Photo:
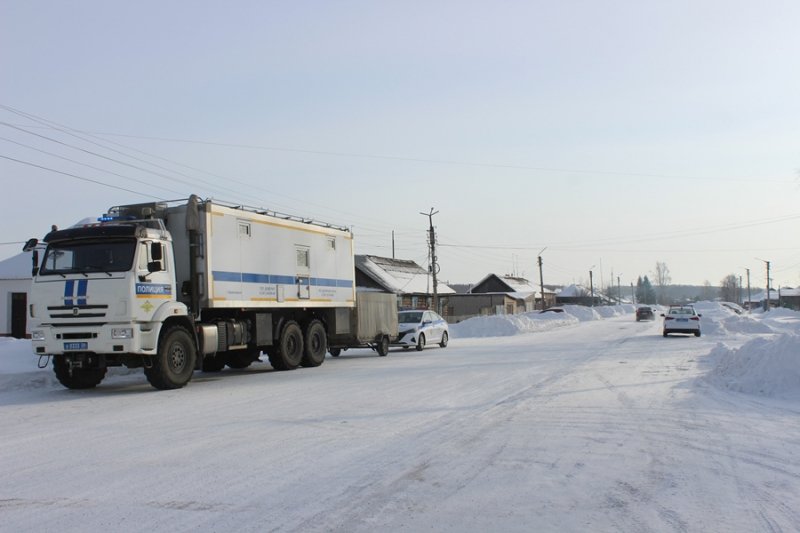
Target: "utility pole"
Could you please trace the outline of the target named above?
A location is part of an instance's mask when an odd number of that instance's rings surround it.
[[[766,290],[765,311],[769,311],[770,305],[770,261],[764,261],[766,264]]]
[[[431,265],[430,265],[433,283],[433,295],[432,306],[434,311],[438,313],[439,312],[438,303],[438,298],[437,275],[438,266],[435,248],[436,239],[434,227],[432,221],[432,216],[439,212],[431,208],[429,213],[419,213],[424,216],[428,216],[429,220],[429,245],[430,249]]]
[[[546,309],[546,304],[543,283],[543,274],[542,267],[543,263],[541,255],[544,251],[546,247],[539,252],[538,257],[538,263],[540,282],[540,292],[542,300],[542,310]]]
[[[392,232],[392,259],[395,259],[395,233],[393,229]]]
[[[767,285],[767,290],[766,311],[770,311],[770,261],[766,261]]]
[[[752,312],[751,311],[751,298],[750,277],[750,269],[746,267],[747,278],[747,282],[748,308],[748,313]]]
[[[593,274],[592,270],[589,270],[590,282],[591,303],[591,307],[595,306],[594,305],[594,297],[593,278]]]
[[[621,305],[621,290],[620,277],[618,274],[617,278],[618,284],[618,305]]]
[[[766,297],[764,307],[764,311],[769,311],[770,293],[770,261],[765,260],[758,258],[756,259],[765,263],[766,267]],[[749,269],[748,271],[748,281],[749,279]],[[749,280],[748,283],[749,286]]]
[[[631,302],[635,305],[636,303],[636,299],[634,286],[633,282],[630,283],[631,287],[631,292],[632,298]]]

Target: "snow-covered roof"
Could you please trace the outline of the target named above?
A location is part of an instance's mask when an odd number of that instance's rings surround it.
[[[0,279],[32,279],[32,258],[31,253],[21,253],[7,259],[0,261]]]
[[[499,275],[491,273],[474,285],[479,286],[491,277],[496,277],[509,288],[508,292],[526,294],[526,295],[535,294],[539,295],[540,293],[539,287],[525,278],[507,275]],[[546,288],[544,290],[544,294],[554,294],[554,292]]]
[[[355,265],[359,270],[389,291],[398,294],[433,294],[432,280],[427,271],[414,261],[367,255],[355,255]],[[454,290],[444,283],[437,281],[437,294],[455,294]]]
[[[512,292],[525,293],[536,292],[537,288],[528,280],[524,278],[511,276],[497,276],[512,289]]]
[[[755,302],[760,302],[766,300],[766,291],[762,289],[762,290],[752,292],[751,295],[750,301]],[[778,300],[779,296],[779,290],[771,288],[770,291],[770,300]],[[788,291],[794,291],[794,289],[782,289],[780,292],[780,296],[791,296],[796,294],[796,292],[793,294]],[[743,301],[747,301],[746,293],[743,297]]]
[[[559,297],[564,297],[571,298],[580,297],[591,296],[591,291],[587,288],[580,285],[572,284],[561,289],[561,290],[558,294]]]

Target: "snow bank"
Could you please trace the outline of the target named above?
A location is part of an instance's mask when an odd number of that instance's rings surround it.
[[[565,310],[565,312],[582,322],[587,321],[598,320],[602,318],[599,312],[595,310],[597,308],[575,305],[565,305],[561,307]]]
[[[614,306],[588,307],[575,305],[560,306],[565,312],[533,312],[515,315],[498,315],[474,317],[449,326],[451,335],[454,338],[510,336],[529,333],[546,331],[583,322],[602,319],[633,312],[635,307],[630,305]]]
[[[734,304],[715,302],[704,301],[693,304],[696,311],[701,314],[701,329],[704,335],[717,336],[763,334],[771,334],[776,332],[771,326],[763,321],[760,316],[745,314],[738,314],[734,309],[738,307]]]
[[[57,382],[51,369],[43,370],[38,368],[39,358],[32,352],[30,340],[24,340],[9,338],[0,338],[0,389],[5,390],[20,390],[54,386]]]
[[[715,362],[714,368],[705,376],[705,380],[715,386],[748,394],[770,397],[800,399],[800,335],[792,334],[784,334],[771,338],[758,337],[746,343],[736,350],[719,343],[708,356]]]
[[[38,357],[32,352],[31,341],[11,338],[4,338],[0,337],[0,374],[15,374],[31,372],[38,370]]]
[[[767,324],[761,320],[759,320],[746,316],[734,315],[721,320],[721,324],[724,329],[731,333],[752,334],[767,334],[774,333],[774,330]]]
[[[453,338],[482,337],[510,336],[528,333],[546,331],[565,326],[577,324],[579,320],[575,317],[567,313],[527,313],[516,315],[499,315],[474,317],[448,327]]]

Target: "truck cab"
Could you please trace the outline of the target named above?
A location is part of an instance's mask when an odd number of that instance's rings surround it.
[[[35,354],[53,356],[57,376],[62,383],[71,388],[85,388],[96,385],[103,378],[107,366],[144,366],[144,356],[154,355],[158,348],[159,336],[166,316],[188,316],[187,306],[175,300],[176,286],[170,234],[160,220],[118,220],[108,217],[97,223],[50,232],[44,239],[47,245],[34,277],[29,310],[31,321],[32,347]]]

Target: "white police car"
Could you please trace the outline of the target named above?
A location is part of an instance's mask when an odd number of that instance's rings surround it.
[[[663,332],[663,336],[666,337],[671,333],[680,333],[693,334],[697,337],[701,337],[700,322],[701,315],[696,312],[693,306],[685,305],[679,306],[670,306],[666,314],[661,315],[664,319]]]
[[[398,316],[398,336],[393,344],[402,346],[406,349],[413,346],[419,351],[423,350],[426,344],[437,344],[443,348],[447,346],[449,338],[448,324],[440,315],[435,312],[427,310],[413,310],[411,311],[399,311]]]

